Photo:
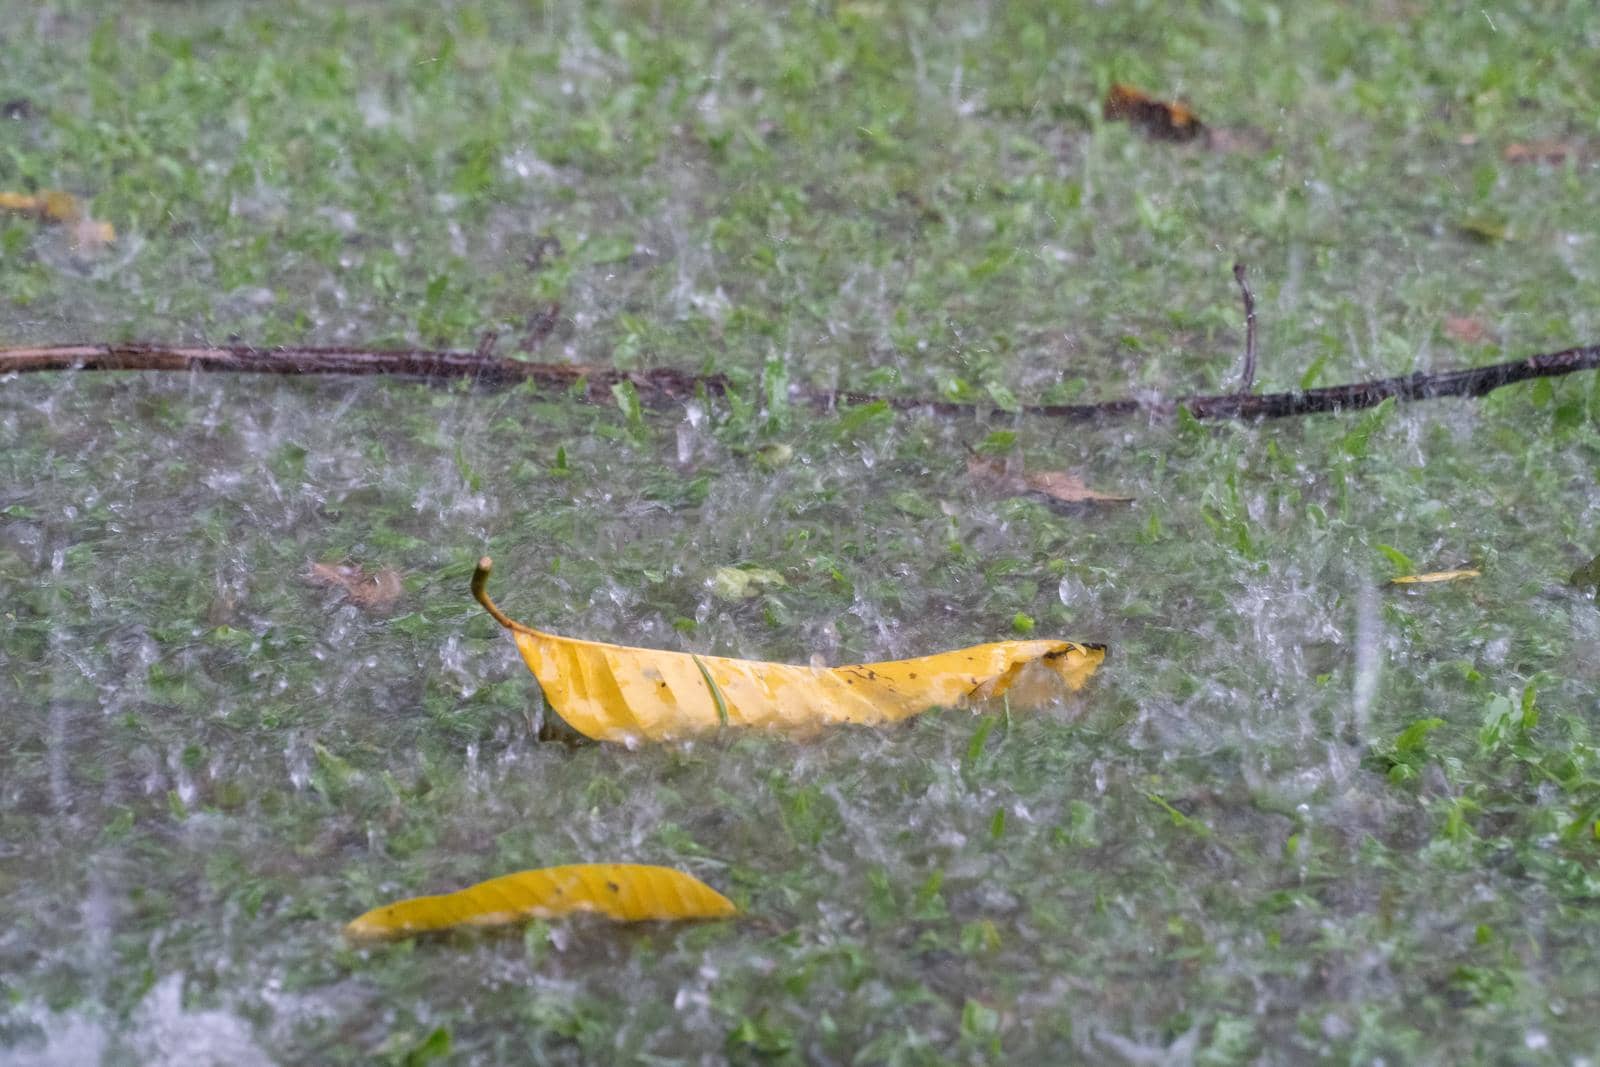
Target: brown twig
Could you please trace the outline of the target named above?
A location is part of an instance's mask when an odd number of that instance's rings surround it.
[[[547,388],[573,391],[590,401],[609,402],[612,384],[631,382],[642,399],[657,403],[687,400],[702,391],[711,396],[727,394],[732,384],[724,374],[698,374],[666,367],[627,372],[610,368],[480,357],[473,352],[428,350],[376,351],[340,348],[183,347],[141,343],[0,347],[0,375],[25,372],[84,370],[167,371],[398,376],[433,381],[463,378],[494,385],[528,382]],[[1600,368],[1600,345],[1589,345],[1488,366],[1433,373],[1423,373],[1301,391],[1259,395],[1235,393],[1152,400],[1122,399],[1086,404],[1023,405],[1020,413],[1075,421],[1142,415],[1153,417],[1172,416],[1180,406],[1199,419],[1262,419],[1369,408],[1391,397],[1402,403],[1453,396],[1478,397],[1510,384]],[[896,410],[918,410],[944,414],[973,414],[991,410],[985,405],[795,387],[791,398],[826,408],[844,404],[883,403]]]
[[[289,375],[381,375],[434,381],[464,379],[495,385],[529,382],[551,389],[581,389],[588,400],[609,399],[612,384],[630,381],[642,397],[656,402],[690,398],[700,387],[715,395],[727,390],[725,376],[695,374],[670,368],[657,368],[634,372],[589,366],[532,362],[456,350],[366,350],[350,348],[294,347],[261,348],[245,345],[191,347],[144,343],[122,343],[0,348],[0,373],[73,370],[177,371],[253,373]]]
[[[1253,388],[1253,381],[1256,365],[1257,341],[1257,323],[1253,296],[1246,279],[1246,265],[1237,261],[1233,266],[1233,273],[1241,292],[1245,312],[1246,334],[1245,357],[1241,385],[1238,391],[1241,395],[1251,394]]]

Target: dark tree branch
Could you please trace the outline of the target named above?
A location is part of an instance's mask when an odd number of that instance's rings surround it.
[[[612,384],[630,381],[643,399],[658,403],[687,400],[702,390],[710,396],[728,392],[730,380],[722,374],[700,374],[668,368],[627,371],[590,366],[528,362],[450,350],[373,351],[343,348],[182,347],[143,343],[0,347],[0,375],[42,371],[96,370],[264,373],[290,375],[385,375],[433,381],[463,379],[497,385],[531,382],[546,388],[573,391],[592,401],[610,401]],[[1392,396],[1400,403],[1453,396],[1476,397],[1518,382],[1600,368],[1600,345],[1590,345],[1483,367],[1410,375],[1301,391],[1261,395],[1236,393],[1151,400],[1122,399],[1090,404],[1023,405],[1024,414],[1079,420],[1145,415],[1151,417],[1172,416],[1180,406],[1199,419],[1260,419],[1369,408]],[[964,415],[992,410],[985,405],[795,387],[790,396],[822,407],[883,402],[896,409]]]
[[[459,350],[368,350],[349,348],[297,347],[258,348],[245,345],[190,347],[145,343],[0,348],[0,373],[69,370],[175,371],[254,373],[288,375],[380,375],[433,381],[467,379],[495,386],[531,382],[552,389],[583,389],[587,400],[609,399],[611,385],[630,380],[643,398],[670,400],[692,397],[699,386],[716,395],[725,391],[728,383],[723,375],[699,375],[666,367],[634,372],[588,366],[530,362]]]
[[[1245,313],[1246,333],[1245,357],[1241,385],[1238,391],[1241,394],[1250,394],[1253,389],[1253,382],[1256,366],[1257,340],[1257,323],[1253,296],[1246,279],[1246,267],[1243,262],[1233,264],[1233,273],[1240,289]]]

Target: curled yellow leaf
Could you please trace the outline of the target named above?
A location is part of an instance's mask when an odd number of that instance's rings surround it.
[[[473,576],[473,593],[486,610],[514,635],[517,646],[553,708],[577,731],[596,740],[628,742],[682,737],[728,725],[809,731],[834,723],[879,724],[895,721],[938,707],[956,707],[1005,694],[1035,666],[1054,674],[1070,689],[1079,690],[1105,657],[1105,646],[1057,640],[1030,640],[993,643],[912,659],[828,668],[782,664],[628,647],[556,636],[510,620],[490,599],[485,588],[492,564],[485,556]]]
[[[382,940],[462,926],[491,927],[538,918],[555,918],[576,913],[595,913],[620,922],[717,918],[735,915],[738,908],[723,895],[688,874],[664,866],[602,863],[569,865],[523,871],[485,881],[452,893],[404,899],[369,911],[346,925],[345,935],[354,940]]]

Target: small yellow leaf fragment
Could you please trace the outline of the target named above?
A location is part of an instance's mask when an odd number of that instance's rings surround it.
[[[1389,580],[1388,584],[1395,586],[1454,582],[1474,578],[1481,575],[1481,571],[1474,569],[1459,569],[1396,577]]]
[[[38,197],[38,210],[42,217],[52,222],[74,222],[84,217],[81,202],[74,195],[58,190],[48,190]]]
[[[512,621],[492,603],[485,589],[490,563],[485,559],[472,579],[474,594],[495,619],[512,631],[519,650],[552,706],[571,727],[588,737],[604,741],[670,740],[733,725],[808,733],[830,724],[882,725],[939,707],[954,708],[1006,694],[1020,679],[1055,675],[1055,689],[1079,690],[1105,658],[1105,647],[1060,640],[1021,640],[992,643],[919,658],[830,668],[774,663],[623,646],[556,636]],[[1049,688],[1030,684],[1013,696],[1035,704],[1048,697]]]
[[[41,214],[43,209],[41,198],[30,194],[0,191],[0,211],[5,211],[30,214]]]
[[[556,918],[577,913],[592,913],[621,922],[685,920],[723,918],[738,914],[734,903],[691,875],[664,866],[596,863],[533,869],[502,876],[447,894],[409,898],[373,909],[349,923],[343,932],[351,940],[384,940],[464,926],[493,927],[534,919]]]
[[[36,195],[21,193],[0,191],[0,211],[32,215],[45,222],[64,224],[69,226],[73,244],[81,248],[96,249],[115,240],[115,229],[111,224],[91,218],[85,213],[82,201],[72,194],[58,190],[47,190]]]

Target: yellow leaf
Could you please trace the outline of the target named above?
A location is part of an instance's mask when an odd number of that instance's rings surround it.
[[[43,209],[40,198],[32,195],[12,192],[0,191],[0,210],[31,214],[41,214]]]
[[[489,927],[589,911],[622,922],[719,918],[737,914],[737,908],[727,898],[688,874],[662,866],[631,864],[578,864],[522,871],[485,881],[449,894],[409,898],[371,910],[346,925],[345,936],[358,940],[388,939],[461,926]]]
[[[834,723],[878,724],[896,721],[936,707],[955,707],[1004,694],[1036,665],[1056,674],[1071,690],[1079,689],[1104,659],[1105,647],[1058,640],[996,642],[915,659],[828,668],[782,664],[627,647],[552,635],[510,620],[489,598],[485,587],[492,564],[488,557],[481,559],[471,585],[476,598],[501,625],[512,631],[519,650],[557,712],[581,734],[602,741],[665,740],[732,725],[806,732]]]
[[[72,194],[57,190],[47,190],[37,195],[0,191],[0,210],[34,215],[43,221],[70,225],[73,244],[83,248],[96,249],[115,240],[115,229],[111,224],[88,217],[84,212],[82,202]]]
[[[1396,577],[1389,580],[1389,585],[1402,585],[1425,584],[1451,582],[1474,578],[1480,576],[1481,572],[1476,569],[1458,569],[1452,570]]]
[[[60,222],[74,222],[84,217],[80,200],[73,195],[59,190],[47,190],[38,197],[39,213],[49,221]]]

